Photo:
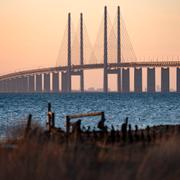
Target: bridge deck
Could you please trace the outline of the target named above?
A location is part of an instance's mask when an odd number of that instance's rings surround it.
[[[118,63],[109,63],[108,65],[108,69],[114,69],[124,67],[179,67],[180,65],[180,61],[160,61],[154,62],[150,61],[152,62],[136,62]],[[61,66],[59,67],[55,67],[41,68],[16,72],[0,76],[0,80],[5,79],[13,78],[14,77],[26,75],[46,73],[49,72],[66,71],[68,68],[68,66]],[[93,69],[102,69],[104,68],[104,64],[85,64],[83,65],[72,65],[71,68],[72,71],[84,70]]]

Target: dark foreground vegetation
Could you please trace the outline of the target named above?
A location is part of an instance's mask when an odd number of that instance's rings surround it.
[[[132,128],[128,121],[128,117],[121,126],[121,129],[115,129],[112,125],[109,129],[105,124],[105,117],[103,112],[77,115],[72,115],[66,116],[66,132],[60,128],[55,127],[55,117],[53,112],[51,112],[51,106],[49,103],[46,126],[46,129],[41,128],[40,126],[32,122],[32,116],[29,115],[27,123],[23,126],[17,127],[8,133],[8,138],[0,143],[0,180],[53,180],[60,179],[65,180],[69,179],[86,180],[91,180],[98,179],[107,180],[132,179],[139,180],[143,179],[148,180],[163,179],[176,180],[180,180],[180,125],[168,125],[149,127],[145,129],[138,129],[138,125]],[[71,123],[71,119],[88,116],[101,116],[96,129],[88,127],[81,127],[81,119]]]
[[[45,131],[37,125],[31,125],[31,129],[26,129],[29,125],[25,128],[20,128],[13,132],[11,138],[0,144],[0,179],[3,180],[30,180],[41,179],[45,180],[56,179],[84,179],[104,179],[138,179],[136,180],[143,179],[179,179],[180,175],[180,126],[160,126],[138,131],[137,136],[135,130],[128,133],[124,141],[122,131],[114,131],[107,132],[106,134],[92,132],[88,133],[82,131],[80,135],[77,133],[71,133],[67,139],[66,134],[57,129],[51,129],[51,132]]]

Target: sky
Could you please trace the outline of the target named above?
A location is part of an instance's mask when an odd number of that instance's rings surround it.
[[[41,67],[55,66],[61,42],[65,28],[67,24],[67,16],[68,12],[72,12],[72,18],[75,25],[78,23],[80,11],[84,13],[84,20],[92,42],[96,39],[99,24],[102,18],[104,5],[107,5],[110,16],[113,20],[116,14],[117,5],[121,5],[121,11],[137,57],[141,58],[148,57],[163,57],[165,58],[180,55],[180,0],[124,0],[90,0],[68,0],[64,1],[60,0],[0,0],[0,64],[0,74],[5,74],[11,72]],[[100,76],[96,83],[92,77],[91,77],[88,82],[87,87],[95,86],[98,88],[102,86],[102,84],[98,82],[103,78]],[[89,74],[87,72],[87,77],[90,77],[90,72]],[[113,87],[113,81],[111,84]]]

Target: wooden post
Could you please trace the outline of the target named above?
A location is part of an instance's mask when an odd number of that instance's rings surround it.
[[[48,103],[48,112],[51,112],[51,103]]]
[[[105,121],[105,117],[104,112],[101,112],[101,120],[104,121]]]
[[[68,115],[68,117],[70,119],[72,119],[84,117],[97,116],[101,116],[103,115],[101,114],[105,112],[95,112],[93,113],[89,113],[81,114],[67,115],[66,118],[67,118]]]
[[[48,112],[48,117],[46,125],[49,132],[51,130],[51,126],[52,116],[52,112]]]
[[[55,126],[55,113],[53,111],[52,116],[52,122],[51,127],[54,128]]]
[[[52,116],[51,107],[51,103],[48,103],[48,112],[47,117],[48,115],[47,119],[46,126],[49,132],[51,130],[51,126]]]
[[[25,138],[27,135],[31,129],[32,116],[33,115],[29,114],[27,123],[25,131]]]
[[[66,131],[67,135],[69,135],[70,127],[70,117],[68,116],[66,116]]]

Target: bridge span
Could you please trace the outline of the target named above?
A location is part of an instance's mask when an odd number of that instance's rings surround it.
[[[122,68],[128,68],[133,67],[137,68],[150,67],[180,67],[180,61],[144,61],[144,62],[118,63],[109,63],[107,69],[112,70]],[[34,69],[21,71],[7,74],[3,75],[0,76],[0,80],[3,80],[17,77],[31,75],[36,74],[49,73],[56,72],[60,72],[67,71],[68,67],[69,66],[61,66],[57,67],[51,67]],[[91,64],[75,65],[71,65],[71,69],[72,73],[76,71],[83,70],[104,69],[104,64],[100,63],[102,64]]]
[[[59,67],[53,67],[36,69],[17,72],[4,75],[0,76],[0,92],[60,92],[69,92],[67,87],[67,76],[68,66],[63,66]],[[170,77],[169,68],[172,67],[176,68],[177,92],[180,92],[180,61],[165,61],[163,62],[145,62],[119,63],[114,63],[108,64],[107,69],[107,74],[120,74],[120,79],[117,79],[117,85],[121,84],[120,87],[119,92],[130,92],[130,68],[134,68],[134,92],[142,92],[142,68],[145,68],[147,71],[147,92],[155,92],[156,86],[155,79],[156,79],[155,75],[156,67],[161,67],[161,82],[162,92],[170,92]],[[104,64],[86,64],[84,65],[72,65],[69,73],[71,77],[74,76],[80,76],[80,77],[84,74],[84,70],[104,69]],[[84,90],[84,81],[80,81],[81,92],[85,91]],[[61,76],[61,91],[60,88],[59,79]],[[50,87],[52,83],[52,90]],[[49,77],[52,76],[52,78]]]
[[[71,83],[72,76],[80,76],[80,92],[84,92],[84,71],[87,70],[98,69],[102,69],[103,73],[103,91],[108,93],[108,75],[113,74],[117,74],[117,92],[130,92],[130,68],[134,68],[134,92],[142,93],[142,75],[143,77],[142,68],[145,68],[147,71],[147,92],[156,92],[156,68],[159,67],[161,68],[161,92],[170,92],[170,67],[176,68],[176,91],[180,93],[180,61],[154,61],[134,62],[124,61],[123,49],[122,24],[120,16],[120,6],[117,7],[117,29],[116,33],[117,39],[116,38],[117,47],[115,47],[116,51],[116,60],[113,64],[109,62],[108,29],[107,7],[105,6],[104,10],[103,45],[103,63],[96,63],[86,64],[84,61],[85,57],[84,48],[84,36],[83,17],[83,13],[80,14],[80,36],[79,40],[80,44],[79,49],[80,54],[79,57],[79,65],[73,65],[72,61],[71,34],[71,13],[68,14],[68,21],[67,54],[67,66],[63,66],[43,68],[23,71],[13,73],[0,76],[0,92],[6,93],[7,92],[32,92],[72,92],[72,81]],[[61,78],[61,91],[60,88],[60,76]]]

